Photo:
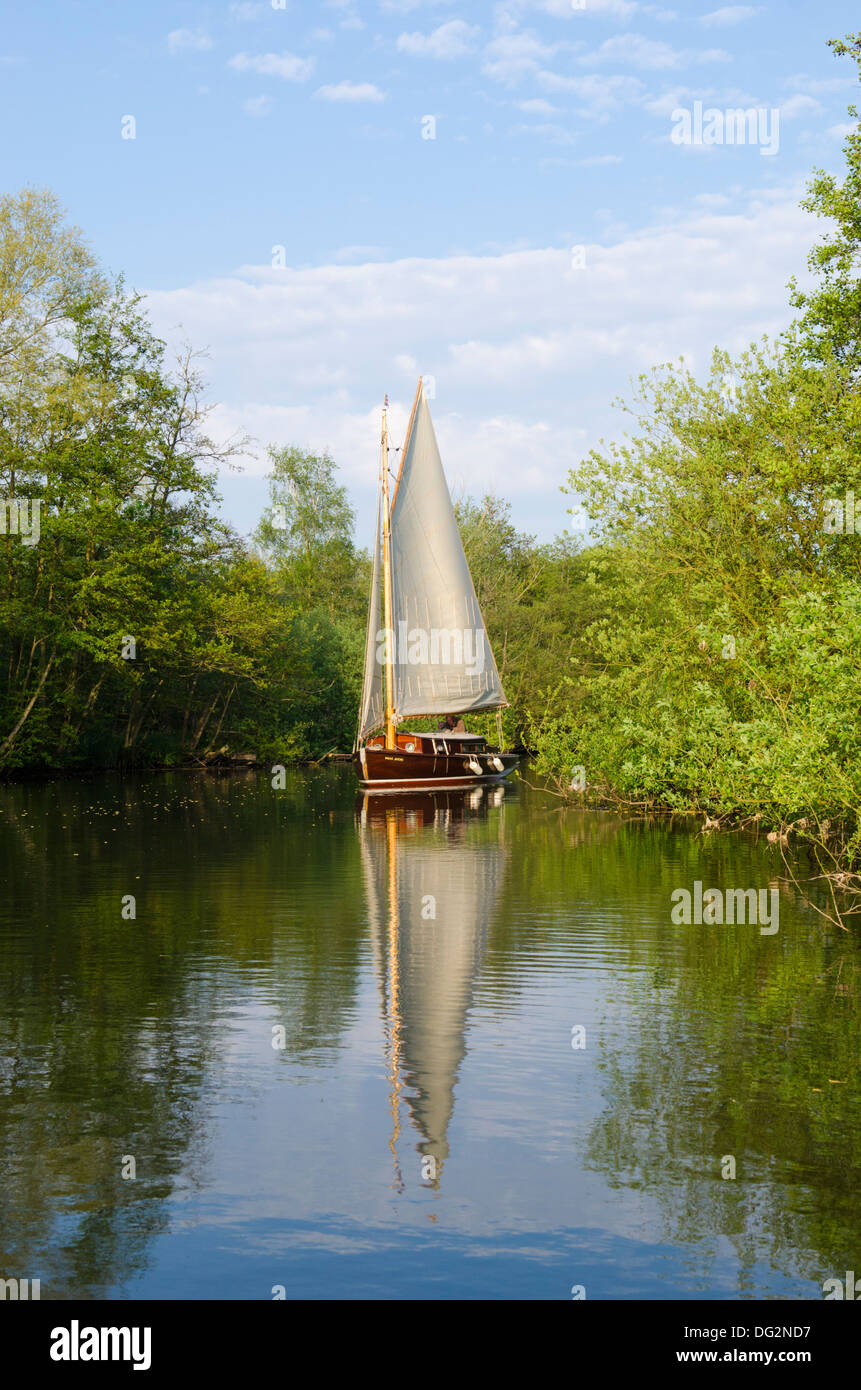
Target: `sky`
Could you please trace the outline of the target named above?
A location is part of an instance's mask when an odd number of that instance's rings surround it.
[[[627,427],[616,401],[640,372],[681,357],[703,373],[715,344],[734,352],[790,321],[786,281],[805,278],[807,252],[822,228],[798,206],[813,167],[842,168],[841,146],[859,85],[851,61],[833,57],[825,41],[859,28],[857,0],[774,0],[768,4],[644,3],[640,0],[368,0],[65,3],[8,9],[0,39],[3,191],[46,185],[56,193],[104,266],[144,294],[152,325],[173,351],[186,342],[205,353],[211,432],[223,441],[239,430],[253,439],[241,473],[225,472],[220,481],[224,514],[247,534],[266,505],[267,445],[331,451],[357,512],[357,540],[369,544],[375,511],[381,401],[389,394],[392,443],[401,443],[418,376],[424,374],[446,473],[454,495],[494,493],[509,499],[517,528],[545,539],[585,523],[561,485],[577,459]],[[729,142],[723,112],[753,109],[758,116]]]

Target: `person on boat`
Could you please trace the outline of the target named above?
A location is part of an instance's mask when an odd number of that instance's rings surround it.
[[[465,733],[466,729],[463,719],[453,714],[447,714],[437,727],[437,731],[441,732],[458,733]]]

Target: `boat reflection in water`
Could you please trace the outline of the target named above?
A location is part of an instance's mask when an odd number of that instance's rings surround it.
[[[405,1186],[398,1153],[404,1100],[410,1122],[419,1135],[420,1173],[425,1184],[439,1189],[443,1165],[449,1155],[448,1132],[454,1106],[454,1091],[466,1047],[467,1020],[483,958],[487,932],[500,895],[505,864],[504,826],[505,800],[513,792],[500,785],[458,790],[385,794],[363,792],[356,803],[371,931],[385,1032],[392,1118],[392,1152],[398,1191]]]

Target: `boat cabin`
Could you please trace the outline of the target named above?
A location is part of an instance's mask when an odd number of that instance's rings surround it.
[[[404,731],[397,734],[397,746],[399,751],[430,755],[473,754],[487,751],[487,742],[484,736],[465,733],[453,733],[438,730],[426,733]],[[370,738],[365,746],[369,749],[385,749],[385,737],[380,734]]]

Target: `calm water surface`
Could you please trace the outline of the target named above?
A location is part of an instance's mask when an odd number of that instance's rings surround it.
[[[761,887],[777,880],[780,859],[762,842],[561,809],[553,797],[525,786],[455,795],[361,798],[349,768],[289,773],[286,791],[274,792],[266,774],[140,776],[0,787],[0,1277],[41,1278],[43,1297],[271,1298],[280,1285],[288,1297],[569,1298],[576,1284],[591,1298],[822,1297],[822,1280],[861,1267],[858,938],[829,927],[784,886],[777,936],[746,927],[672,925],[669,896],[677,886]],[[572,1047],[573,1028],[585,1028],[585,1047]],[[732,1155],[736,1179],[720,1176]]]

